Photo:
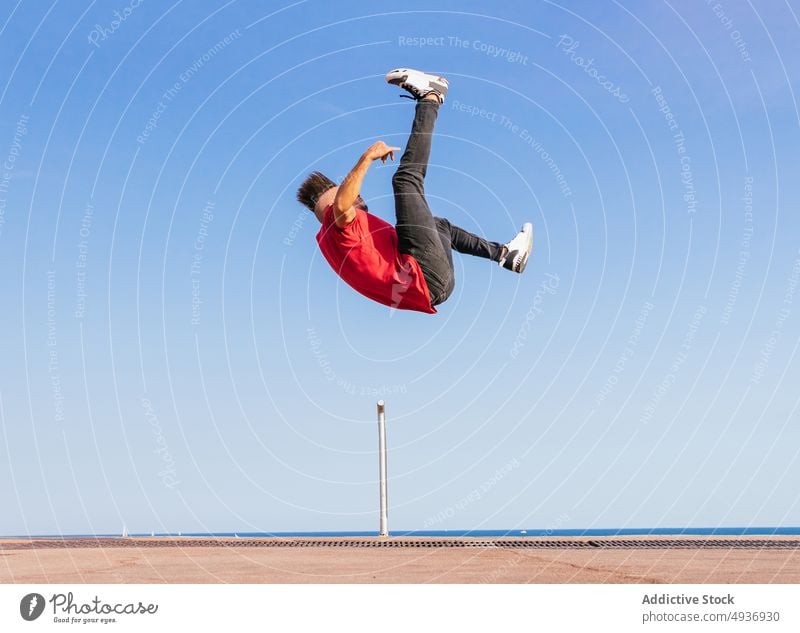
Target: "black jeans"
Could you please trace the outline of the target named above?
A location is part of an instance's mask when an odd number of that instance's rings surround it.
[[[435,100],[419,100],[416,105],[415,115],[410,136],[397,170],[392,179],[397,223],[396,228],[400,252],[414,257],[419,264],[428,286],[433,307],[443,302],[452,294],[454,286],[454,272],[451,249],[463,253],[498,261],[502,255],[503,245],[488,241],[451,224],[448,220],[433,216],[424,195],[424,183],[431,147],[432,136],[439,106]]]

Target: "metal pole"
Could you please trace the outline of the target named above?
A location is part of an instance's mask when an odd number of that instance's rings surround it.
[[[379,441],[379,462],[380,484],[380,531],[379,533],[381,537],[388,537],[388,517],[387,494],[387,453],[386,436],[385,413],[385,404],[382,399],[377,402]]]

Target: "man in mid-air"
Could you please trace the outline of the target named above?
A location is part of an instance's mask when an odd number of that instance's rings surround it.
[[[435,308],[449,297],[454,287],[454,271],[451,250],[497,262],[506,269],[519,273],[523,272],[532,249],[533,232],[531,223],[525,223],[521,231],[508,244],[490,242],[451,224],[448,220],[433,216],[425,198],[424,185],[435,121],[447,94],[448,83],[445,78],[411,69],[395,69],[386,74],[386,81],[408,91],[417,102],[410,138],[392,180],[397,224],[393,226],[369,212],[359,192],[370,164],[379,158],[385,163],[399,148],[377,141],[362,154],[355,166],[338,186],[320,172],[313,172],[299,187],[296,198],[314,213],[322,225],[316,238],[323,255],[333,269],[346,283],[365,296],[387,306],[432,314],[437,312]]]

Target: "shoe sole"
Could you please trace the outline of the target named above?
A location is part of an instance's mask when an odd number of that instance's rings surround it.
[[[526,250],[520,263],[518,273],[522,273],[525,269],[533,246],[533,228],[531,223],[524,223],[522,231],[528,235],[528,239],[526,245]]]

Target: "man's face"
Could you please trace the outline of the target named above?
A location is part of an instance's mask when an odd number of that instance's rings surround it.
[[[314,212],[321,224],[322,222],[325,209],[332,204],[335,198],[338,187],[332,187],[332,188],[324,192],[317,201]]]

